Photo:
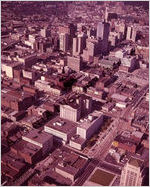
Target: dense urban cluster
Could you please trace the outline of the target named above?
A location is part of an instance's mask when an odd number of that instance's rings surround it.
[[[19,186],[23,185],[30,186],[91,186],[95,185],[108,186],[140,186],[149,184],[149,108],[149,27],[148,2],[98,2],[94,1],[88,2],[75,1],[71,2],[54,2],[2,1],[1,6],[1,121],[1,162],[2,186]]]

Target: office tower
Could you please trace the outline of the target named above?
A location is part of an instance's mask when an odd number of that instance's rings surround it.
[[[106,7],[105,12],[105,19],[104,17],[105,22],[108,22],[108,7]]]
[[[136,41],[136,29],[133,27],[128,26],[127,29],[127,31],[126,40],[130,40],[134,42]]]
[[[91,39],[87,39],[86,46],[87,47],[89,56],[95,56],[99,54],[100,54],[100,42],[96,41],[98,40]]]
[[[77,30],[76,24],[75,26],[73,23],[72,23],[69,24],[64,26],[60,26],[59,29],[59,34],[68,34],[68,49],[72,49],[73,41],[74,36],[75,38],[75,34]]]
[[[65,103],[60,105],[60,117],[71,121],[76,122],[80,120],[80,118],[86,115],[91,112],[92,108],[92,98],[83,94],[79,95],[81,96],[73,96],[72,98],[66,99]]]
[[[142,161],[136,158],[132,157],[130,159],[124,167],[121,174],[120,185],[121,186],[141,186],[142,184],[142,177],[143,163]]]
[[[89,39],[91,37],[96,38],[96,29],[92,28],[89,28],[89,30],[87,30],[87,35]]]
[[[59,29],[59,34],[64,33],[65,33],[71,36],[71,37],[75,37],[75,33],[77,29],[77,27],[72,23],[69,24],[64,26],[60,26]]]
[[[82,62],[83,62],[81,57],[77,56],[79,57],[74,57],[68,56],[67,59],[67,63],[68,67],[69,67],[73,70],[77,72],[79,72],[82,68]]]
[[[105,40],[108,39],[109,31],[110,24],[105,22],[99,22],[97,26],[97,39],[101,38],[101,40]]]
[[[75,56],[79,54],[78,47],[78,38],[73,38],[73,55]]]
[[[115,31],[119,33],[122,33],[122,38],[120,39],[125,39],[127,30],[125,23],[115,22]]]
[[[41,29],[40,34],[41,36],[47,38],[45,37],[49,37],[51,32],[50,33],[50,29],[46,28],[42,28],[44,29]]]
[[[69,47],[69,38],[68,34],[64,33],[61,33],[59,38],[60,40],[60,50],[66,52],[67,52],[67,51]]]
[[[86,44],[86,40],[85,36],[81,35],[80,34],[77,38],[73,38],[73,54],[74,56],[78,55],[82,53],[84,48],[85,48]]]
[[[102,53],[106,53],[108,50],[108,42],[109,32],[110,24],[105,22],[99,22],[97,26],[97,40],[101,40],[102,42],[102,50],[101,48]]]

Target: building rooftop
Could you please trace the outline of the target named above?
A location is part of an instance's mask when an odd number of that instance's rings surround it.
[[[82,138],[78,135],[74,135],[71,139],[71,141],[81,145],[85,143],[86,140]]]
[[[41,148],[38,146],[31,143],[27,142],[23,140],[22,140],[18,142],[12,146],[12,151],[14,149],[23,153],[24,154],[26,154],[32,156],[36,154]]]
[[[112,100],[113,99],[124,101],[126,101],[127,97],[123,95],[117,93],[113,93],[115,94],[112,94],[111,98],[112,96]]]
[[[3,63],[1,64],[4,64],[8,66],[12,67],[12,68],[22,64],[21,62],[17,62],[6,60],[1,62]]]
[[[69,165],[65,166],[61,166],[59,165],[55,167],[58,169],[63,170],[63,171],[68,173],[72,175],[76,175],[76,173],[77,173],[79,169],[77,169]]]
[[[128,163],[133,166],[138,167],[136,168],[141,167],[142,167],[143,163],[143,161],[139,159],[132,157],[131,157]]]
[[[89,99],[92,98],[84,94],[79,94],[73,93],[72,95],[67,98],[63,101],[63,105],[68,105],[73,108],[76,109],[80,108],[81,106],[80,101],[81,101],[85,99]]]
[[[46,124],[45,123],[45,127],[48,127],[54,129],[63,133],[68,134],[74,130],[77,126],[77,123],[69,121],[70,120],[63,119],[58,116],[54,118]]]
[[[88,117],[82,119],[81,118],[79,122],[77,122],[81,128],[87,129],[99,118],[103,117],[103,114],[100,112],[95,110],[95,111],[88,115]]]
[[[39,130],[34,129],[30,131],[28,131],[30,132],[22,137],[24,137],[32,140],[33,141],[37,142],[41,144],[43,144],[51,138],[52,138],[52,134],[51,136],[50,134],[43,131],[39,131]]]
[[[2,156],[2,163],[6,165],[7,165],[13,169],[15,169],[17,171],[21,170],[24,166],[25,167],[26,164],[24,162],[22,158],[18,156],[14,153],[10,151],[6,153]]]
[[[132,136],[134,136],[141,139],[142,138],[144,133],[138,131],[134,131],[132,134]]]

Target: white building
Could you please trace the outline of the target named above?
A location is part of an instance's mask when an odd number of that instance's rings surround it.
[[[71,121],[76,122],[79,120],[80,120],[81,117],[86,115],[91,112],[92,104],[92,98],[83,94],[81,94],[78,98],[78,95],[76,99],[76,96],[74,96],[66,101],[68,103],[60,105],[60,117]]]
[[[136,41],[136,34],[137,32],[135,28],[133,27],[129,27],[131,26],[127,27],[127,31],[126,40],[130,40],[134,42]]]
[[[68,142],[73,135],[75,134],[76,130],[76,128],[77,124],[73,122],[69,121],[65,119],[63,119],[58,116],[57,117],[53,119],[44,126],[44,131],[53,135],[55,138],[56,139],[64,143],[64,144]]]
[[[77,134],[81,136],[80,137],[84,139],[88,139],[99,129],[103,122],[103,115],[97,111],[95,111],[89,115],[88,114],[88,118],[81,119],[79,123],[78,121],[79,126],[77,128]]]
[[[81,113],[81,108],[79,106],[77,107],[76,108],[69,105],[60,105],[60,117],[68,120],[76,122],[80,119]]]
[[[72,137],[71,138],[69,143],[70,147],[80,150],[83,150],[81,149],[85,146],[86,140],[82,138],[78,135],[77,134]]]
[[[115,57],[121,59],[127,54],[127,51],[120,49],[115,52]]]
[[[61,33],[59,37],[60,43],[59,42],[60,46],[60,50],[66,52],[67,52],[67,51],[69,47],[69,35],[66,33]]]
[[[132,69],[135,67],[136,63],[136,57],[135,56],[131,56],[130,55],[123,57],[121,60],[121,64],[124,66],[130,67]]]
[[[42,91],[51,93],[52,95],[56,95],[60,96],[62,94],[62,90],[54,87],[51,87],[50,83],[44,80],[43,80],[39,80],[35,81],[35,87],[36,87],[40,90]],[[43,77],[41,78],[43,79]]]
[[[2,62],[1,66],[1,70],[6,73],[6,76],[10,78],[13,78],[14,74],[14,68],[22,65],[21,64],[20,62],[4,61],[6,62]]]
[[[142,184],[142,168],[143,170],[142,166],[143,162],[141,160],[131,157],[130,159],[124,167],[121,174],[120,186],[141,186]]]
[[[31,53],[33,54],[27,53],[25,53],[25,54],[17,56],[17,60],[18,62],[22,62],[23,65],[25,65],[25,67],[30,67],[37,62],[37,57],[36,53]]]
[[[128,98],[128,97],[125,96],[117,93],[115,93],[111,95],[111,98],[117,101],[123,102],[127,102]]]

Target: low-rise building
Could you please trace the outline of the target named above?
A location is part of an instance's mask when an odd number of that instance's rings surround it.
[[[111,98],[116,101],[125,102],[129,101],[128,100],[128,98],[127,97],[117,93],[115,93],[111,95]]]
[[[85,145],[86,141],[86,140],[80,137],[80,135],[75,134],[77,135],[72,136],[70,140],[69,145],[73,148],[80,150],[82,150]]]
[[[64,143],[67,143],[70,139],[75,133],[76,132],[76,128],[77,124],[74,122],[72,122],[66,119],[63,119],[58,116],[57,116],[46,124],[45,123],[44,130],[44,131],[53,135],[55,139],[56,139]]]
[[[13,180],[14,180],[21,176],[21,174],[23,174],[27,169],[27,163],[25,163],[23,159],[19,156],[18,156],[11,151],[8,152],[4,154],[3,155],[1,161],[2,162],[1,167],[1,171],[4,176],[8,177]]]
[[[48,153],[52,148],[53,144],[53,136],[48,133],[47,133],[43,131],[39,131],[35,129],[33,130],[32,130],[27,134],[23,136],[22,137],[23,140],[27,142],[31,143],[38,146],[42,148],[42,155],[44,155]]]
[[[59,162],[57,166],[55,167],[55,171],[64,177],[67,178],[72,179],[70,180],[75,181],[76,178],[80,176],[87,164],[87,159],[76,154],[73,153],[68,155],[68,154],[64,157],[63,161]]]
[[[39,146],[32,143],[27,142],[27,141],[22,140],[16,143],[11,147],[11,151],[17,155],[22,157],[25,161],[26,162],[30,164],[33,164],[39,161],[42,157],[42,148]]]
[[[14,69],[18,67],[21,67],[21,63],[20,62],[6,61],[2,61],[1,68],[2,71],[6,73],[6,76],[10,78],[14,78]]]

